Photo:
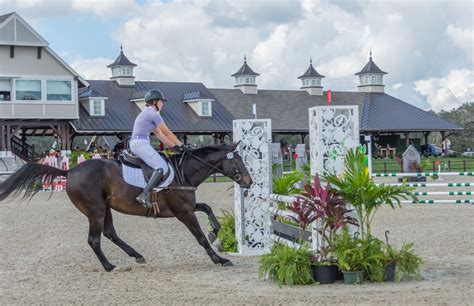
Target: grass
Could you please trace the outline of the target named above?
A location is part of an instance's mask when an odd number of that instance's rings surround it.
[[[423,167],[424,172],[438,171],[438,166],[435,164],[433,169],[433,163],[439,161],[441,166],[441,171],[445,172],[449,171],[454,172],[474,171],[474,159],[470,158],[462,157],[450,157],[446,158],[442,157],[437,157],[425,158],[423,157],[421,161],[422,166],[428,163],[428,167]],[[373,159],[372,162],[373,173],[394,172],[401,172],[399,164],[393,159]],[[386,168],[386,172],[384,169],[384,163]]]

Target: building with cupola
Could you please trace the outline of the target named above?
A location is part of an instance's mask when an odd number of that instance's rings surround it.
[[[273,142],[286,135],[300,135],[300,142],[305,142],[308,131],[308,109],[315,106],[328,104],[328,92],[324,87],[325,72],[313,65],[313,58],[309,62],[309,66],[301,67],[302,74],[293,77],[301,82],[299,89],[259,89],[257,79],[260,75],[251,66],[252,59],[244,56],[243,63],[237,71],[229,76],[234,80],[234,88],[209,88],[199,82],[168,82],[164,80],[145,81],[137,79],[135,72],[139,67],[140,60],[131,54],[126,54],[127,49],[121,46],[116,59],[107,66],[110,70],[110,78],[103,80],[85,80],[50,48],[48,42],[15,12],[0,17],[0,157],[15,155],[27,160],[34,160],[36,152],[27,139],[31,136],[54,136],[63,154],[70,152],[76,136],[109,136],[117,141],[126,138],[131,134],[136,116],[145,107],[144,98],[146,92],[151,89],[160,89],[167,100],[161,113],[168,127],[185,142],[188,135],[213,135],[215,143],[232,137],[232,123],[234,119],[263,118],[272,119]],[[412,142],[416,145],[427,141],[428,134],[439,131],[443,136],[463,128],[384,92],[384,77],[387,73],[377,66],[370,51],[368,62],[355,74],[360,84],[351,91],[332,91],[332,105],[357,105],[359,109],[361,135],[370,134],[380,141],[399,148],[400,152]],[[236,71],[229,66],[229,72]],[[255,104],[256,114],[252,113]]]

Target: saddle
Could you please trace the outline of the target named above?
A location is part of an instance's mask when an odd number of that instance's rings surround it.
[[[154,169],[149,166],[139,157],[135,155],[127,150],[123,150],[121,155],[119,155],[118,160],[123,164],[130,167],[135,168],[141,168],[146,182],[148,182],[154,170]],[[169,172],[164,175],[162,181],[165,181],[168,177],[170,175],[171,171],[167,171]],[[169,165],[169,162],[167,158],[163,153],[159,152],[158,152],[164,159]]]

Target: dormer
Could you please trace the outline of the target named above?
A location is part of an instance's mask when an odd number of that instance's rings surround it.
[[[105,117],[105,102],[108,98],[100,94],[88,86],[87,88],[81,88],[79,92],[79,99],[80,103],[88,112],[91,117]]]
[[[135,77],[133,72],[133,68],[137,66],[137,65],[133,63],[124,55],[122,46],[121,46],[119,55],[113,63],[107,66],[107,67],[111,69],[112,75],[111,79],[116,81],[120,86],[135,86]]]
[[[239,89],[245,94],[257,94],[257,90],[256,77],[260,75],[253,71],[248,65],[246,61],[246,56],[244,56],[244,63],[240,69],[235,73],[230,76],[235,77],[235,83],[234,87]]]
[[[375,92],[382,93],[384,92],[383,75],[388,73],[383,71],[373,62],[372,57],[372,52],[370,51],[369,61],[368,62],[361,71],[355,74],[359,76],[359,80],[360,84],[358,87],[360,92]]]
[[[182,101],[190,106],[197,115],[201,117],[212,117],[212,103],[214,100],[203,93],[199,91],[195,91],[193,92],[185,93]]]
[[[297,78],[302,80],[302,86],[300,89],[304,90],[309,93],[307,94],[322,96],[323,94],[323,88],[321,85],[321,81],[325,76],[322,75],[317,72],[314,68],[312,64],[312,59],[310,59],[310,65],[309,67],[304,74]]]

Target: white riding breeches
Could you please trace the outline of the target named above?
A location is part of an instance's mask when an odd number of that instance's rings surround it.
[[[158,152],[150,145],[150,141],[145,139],[135,139],[130,141],[130,148],[133,154],[138,156],[149,166],[156,170],[162,168],[165,174],[169,171],[168,166],[166,162]]]

